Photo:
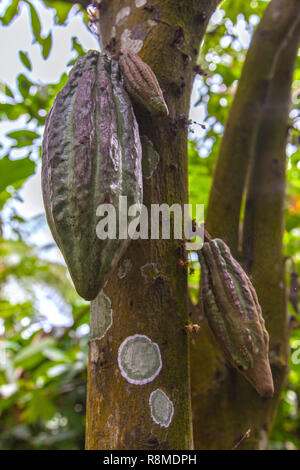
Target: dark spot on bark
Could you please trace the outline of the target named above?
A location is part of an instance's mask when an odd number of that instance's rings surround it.
[[[183,94],[185,87],[185,83],[183,77],[180,78],[180,83],[172,82],[169,85],[170,90],[172,94],[176,96],[177,98],[181,96]]]
[[[108,52],[113,55],[114,54],[116,53],[116,40],[115,38],[111,38],[110,42],[108,44],[105,49]]]
[[[215,378],[216,380],[220,380],[221,379],[223,374],[222,373],[218,368],[215,373]]]
[[[180,55],[182,55],[182,59],[183,61],[184,67],[186,67],[189,61],[189,56],[187,54],[183,53]]]
[[[180,46],[183,43],[184,39],[184,31],[182,27],[180,26],[178,26],[175,28],[173,42],[172,40],[171,46],[176,47]]]
[[[146,446],[153,449],[158,447],[160,443],[159,442],[158,438],[155,436],[151,434],[147,440],[146,442]]]
[[[202,76],[207,76],[207,72],[199,65],[195,65],[193,68],[194,73],[197,75],[197,74],[201,76],[204,75]]]
[[[130,300],[129,305],[132,309],[134,302],[133,304],[133,300]]]
[[[143,7],[144,10],[150,13],[152,13],[154,10],[154,6],[150,4],[151,5],[147,5]]]
[[[183,114],[181,114],[177,113],[172,121],[170,121],[170,132],[174,135],[176,135],[179,130],[186,129],[189,127],[189,121],[187,117]]]
[[[199,13],[194,16],[195,25],[196,24],[203,23],[206,19],[206,15],[202,12]]]

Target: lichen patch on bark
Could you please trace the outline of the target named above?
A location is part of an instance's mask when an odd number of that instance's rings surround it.
[[[143,6],[147,3],[147,0],[135,0],[135,4],[137,8],[139,8]]]
[[[121,37],[121,47],[122,49],[130,51],[134,53],[137,53],[142,49],[143,45],[143,41],[139,39],[132,39],[131,35],[131,31],[132,30],[126,29],[122,32]]]
[[[131,11],[130,7],[125,7],[120,10],[119,11],[116,16],[116,24],[119,25],[120,25],[125,22],[125,21],[127,17],[130,13]]]
[[[129,382],[136,385],[142,385],[153,381],[160,372],[162,365],[160,350],[157,344],[152,342],[147,336],[136,334],[133,336],[127,337],[119,347],[118,356],[118,363],[122,376]]]
[[[96,298],[91,304],[90,334],[90,339],[102,339],[105,335],[108,330],[111,326],[113,321],[111,303],[110,299],[101,291],[99,295]]]
[[[149,399],[149,403],[151,412],[151,416],[154,422],[159,425],[163,427],[168,427],[171,423],[173,417],[174,411],[174,406],[172,402],[164,392],[160,389],[156,389],[156,390],[152,392]]]

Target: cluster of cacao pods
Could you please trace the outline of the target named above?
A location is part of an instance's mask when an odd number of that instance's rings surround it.
[[[273,380],[268,357],[269,345],[269,336],[267,332],[256,292],[249,278],[241,266],[233,257],[228,246],[220,239],[211,239],[203,244],[202,249],[198,252],[201,266],[201,294],[203,309],[209,325],[221,349],[231,364],[241,372],[262,397],[271,397],[274,392]]]
[[[76,290],[84,299],[91,300],[95,298],[113,270],[128,244],[128,238],[100,239],[96,235],[97,217],[97,209],[100,204],[113,204],[118,219],[119,196],[126,196],[128,205],[141,204],[143,192],[142,181],[142,152],[138,126],[129,96],[154,114],[168,114],[168,109],[155,75],[147,64],[136,54],[122,50],[118,63],[106,54],[91,50],[84,56],[78,59],[71,71],[66,85],[58,94],[47,117],[43,140],[42,177],[42,189],[47,220],[53,236],[64,257]]]

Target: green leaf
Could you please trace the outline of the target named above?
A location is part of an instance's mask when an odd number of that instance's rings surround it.
[[[5,300],[0,300],[0,318],[8,318],[17,315],[19,319],[23,316],[30,315],[32,311],[32,306],[30,302],[25,302],[22,304],[18,303],[16,304],[12,304],[9,302]]]
[[[13,19],[18,15],[19,11],[19,0],[13,0],[6,10],[4,14],[0,19],[3,25],[6,25],[10,24]]]
[[[12,139],[19,140],[34,140],[40,137],[41,136],[37,133],[33,131],[25,129],[20,130],[14,131],[13,131],[6,134],[6,136]]]
[[[0,172],[1,176],[0,183],[0,193],[5,190],[7,186],[12,185],[16,182],[27,178],[31,175],[34,174],[36,165],[34,162],[27,157],[17,160],[10,160],[7,155],[0,160]]]
[[[37,40],[40,38],[41,30],[41,24],[38,13],[36,11],[34,7],[29,1],[25,0],[24,1],[29,5],[30,11],[30,15],[32,32],[35,39]]]
[[[39,341],[21,349],[19,353],[15,355],[14,362],[15,364],[22,365],[28,359],[37,354],[42,353],[45,348],[51,347],[55,345],[55,341],[54,338],[43,338],[45,339],[40,339]]]
[[[9,89],[8,85],[0,81],[0,92],[11,98],[14,98],[14,95],[10,88]]]
[[[48,36],[45,38],[41,38],[37,41],[41,44],[42,48],[42,54],[44,59],[47,59],[50,53],[52,45],[52,33],[50,32]]]
[[[85,55],[86,52],[75,36],[74,35],[71,39],[72,43],[72,47],[71,45],[72,50],[76,51],[78,55],[78,57]]]
[[[61,25],[65,23],[69,14],[70,11],[73,6],[72,4],[69,4],[63,1],[44,1],[44,2],[47,7],[55,9],[55,23]]]
[[[17,119],[23,114],[29,113],[25,106],[21,103],[15,105],[15,104],[4,103],[0,103],[0,120],[8,119],[13,121]]]
[[[41,419],[45,421],[49,420],[54,416],[56,409],[52,402],[49,399],[49,395],[46,390],[41,389],[37,389],[32,392],[29,401],[21,416],[23,420],[24,420],[28,423],[33,423]]]
[[[33,84],[24,74],[19,74],[17,77],[18,87],[21,94],[23,98],[27,98],[28,97],[30,88]]]
[[[19,51],[19,57],[24,66],[30,71],[32,70],[32,65],[27,52],[21,51]]]

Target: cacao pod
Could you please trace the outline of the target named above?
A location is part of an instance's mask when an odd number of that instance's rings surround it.
[[[169,113],[167,105],[164,99],[162,91],[155,75],[151,68],[141,59],[139,55],[128,51],[121,50],[119,61],[120,66],[124,79],[124,83],[125,87],[132,99],[144,106],[152,115],[168,115]]]
[[[269,336],[267,332],[256,292],[249,278],[241,266],[233,257],[228,246],[220,239],[214,239],[204,243],[199,253],[201,268],[201,294],[204,312],[210,327],[220,347],[231,364],[239,370],[254,387],[261,396],[266,397],[272,396],[274,392],[273,380],[268,357],[269,345]]]
[[[97,51],[89,51],[85,56],[78,59],[71,71],[66,85],[58,94],[47,118],[43,139],[42,176],[42,188],[47,219],[54,238],[64,257],[76,289],[81,296],[88,300],[94,299],[109,276],[128,244],[129,239],[98,239],[96,232],[97,220],[96,213],[97,207],[103,203],[110,203],[115,207],[118,221],[119,196],[127,196],[128,205],[142,203],[142,185],[141,146],[138,128],[129,97],[123,88],[117,62],[112,60],[108,56]]]

